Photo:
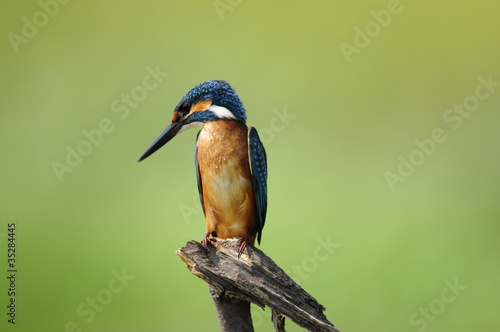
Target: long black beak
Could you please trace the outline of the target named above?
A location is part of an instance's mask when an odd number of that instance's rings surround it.
[[[179,132],[182,127],[182,123],[180,122],[173,122],[165,129],[153,143],[140,158],[138,161],[139,162],[145,159],[159,149],[169,141]]]

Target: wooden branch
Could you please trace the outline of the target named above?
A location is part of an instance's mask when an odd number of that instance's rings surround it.
[[[250,306],[250,302],[240,300],[224,296],[224,293],[220,293],[213,287],[209,285],[209,289],[213,300],[217,318],[219,323],[220,329],[223,332],[235,331],[242,332],[254,332],[251,315]]]
[[[322,310],[326,309],[290,278],[282,269],[260,250],[250,244],[238,260],[238,250],[241,243],[238,239],[230,239],[224,240],[216,239],[206,249],[198,242],[190,241],[176,252],[185,263],[191,272],[205,281],[210,285],[213,298],[221,331],[254,331],[251,322],[249,305],[245,306],[244,302],[251,302],[263,308],[267,305],[272,311],[272,318],[276,331],[284,331],[284,317],[288,317],[298,325],[310,331],[340,332],[327,319]]]

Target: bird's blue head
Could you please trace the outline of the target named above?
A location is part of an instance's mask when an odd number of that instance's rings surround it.
[[[186,94],[179,103],[174,110],[172,122],[162,133],[141,157],[139,161],[143,160],[153,153],[169,141],[178,133],[186,129],[194,127],[202,127],[204,123],[218,120],[246,122],[246,116],[244,108],[239,97],[231,86],[226,81],[218,80],[209,80],[197,85]]]
[[[208,115],[207,118],[214,119],[232,119],[244,122],[246,121],[246,115],[241,100],[232,87],[226,81],[218,80],[210,80],[199,84],[194,87],[184,96],[175,109],[174,112],[186,113],[187,114],[200,111],[214,114],[215,116]],[[227,110],[222,110],[223,107]]]

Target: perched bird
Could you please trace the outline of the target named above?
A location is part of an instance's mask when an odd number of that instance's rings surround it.
[[[172,139],[178,133],[191,127],[202,127],[197,136],[195,154],[195,163],[199,195],[206,220],[206,230],[202,243],[206,247],[209,242],[209,235],[224,239],[235,237],[241,238],[242,243],[239,252],[240,256],[248,244],[254,244],[256,237],[260,245],[261,236],[265,221],[267,206],[267,163],[266,152],[255,128],[246,126],[246,114],[240,98],[227,82],[220,80],[210,80],[197,85],[186,94],[175,108],[171,124],[167,127],[138,160],[142,161]]]

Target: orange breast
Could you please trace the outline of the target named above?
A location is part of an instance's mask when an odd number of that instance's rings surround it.
[[[248,155],[247,128],[241,123],[234,121],[213,121],[205,124],[198,138],[197,147],[198,164],[202,186],[207,231],[211,233],[215,232],[219,238],[239,237],[244,238],[249,237],[249,242],[254,243],[256,231],[256,219],[255,206]]]

